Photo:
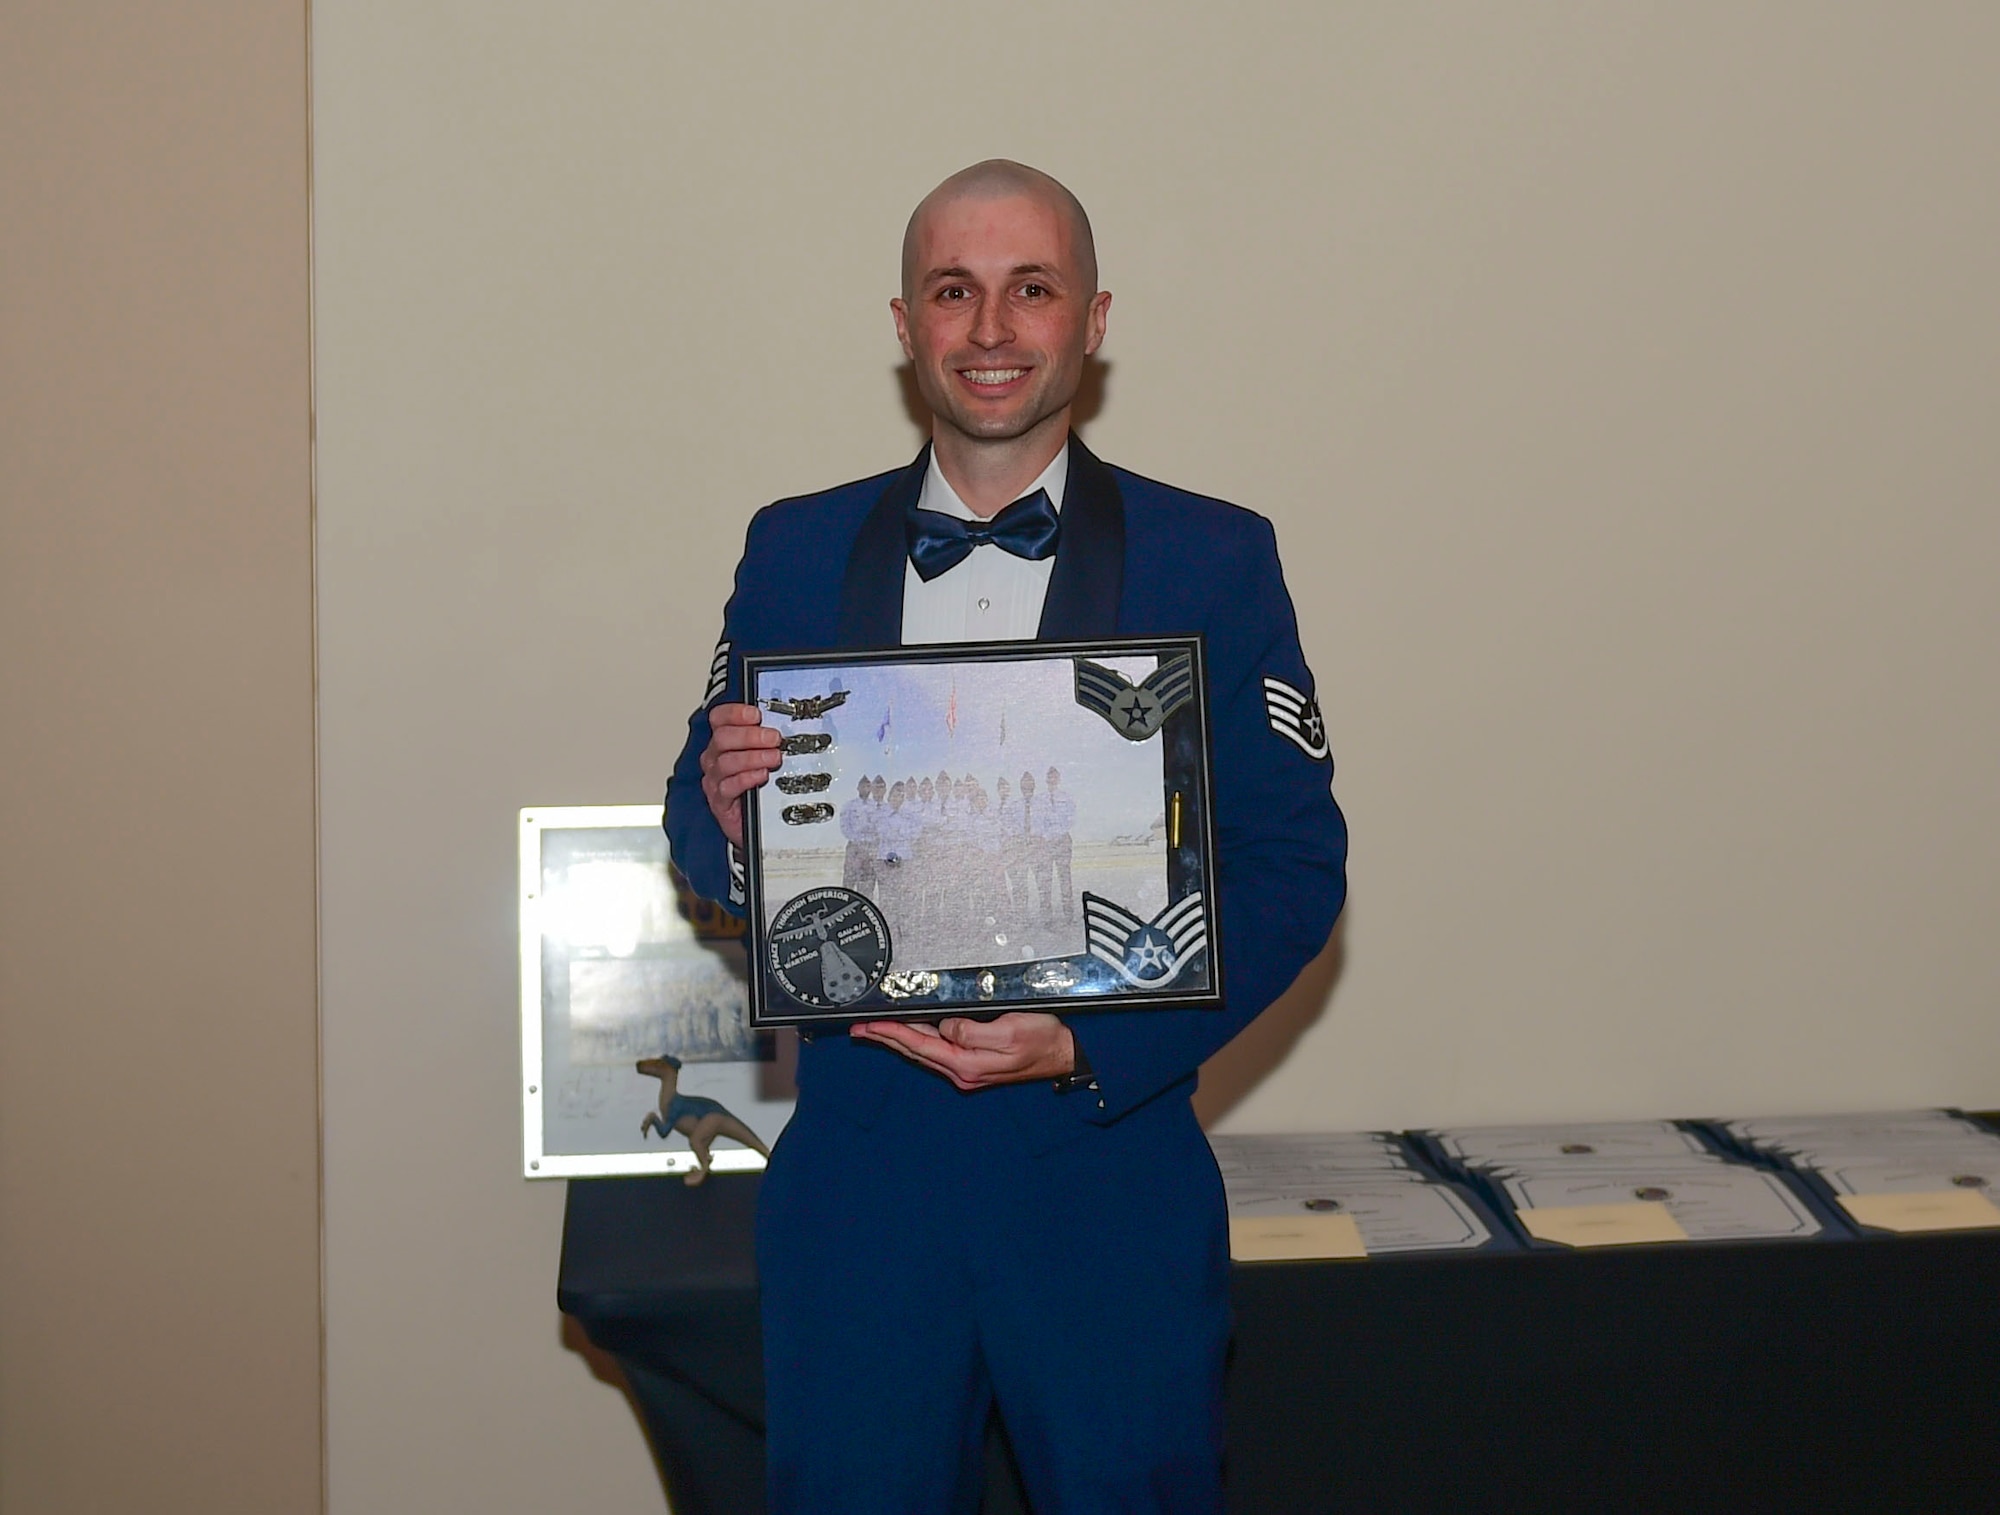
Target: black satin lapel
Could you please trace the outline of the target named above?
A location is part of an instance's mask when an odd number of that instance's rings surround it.
[[[838,646],[844,649],[887,648],[900,645],[906,557],[905,514],[919,497],[930,454],[928,443],[911,466],[893,480],[861,524],[847,561],[841,595]]]
[[[1125,550],[1124,508],[1114,475],[1073,434],[1070,440],[1069,470],[1061,513],[1061,537],[1037,635],[1043,640],[1085,640],[1110,637],[1117,634]]]

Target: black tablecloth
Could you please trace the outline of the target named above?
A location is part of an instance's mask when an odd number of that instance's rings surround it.
[[[1228,1379],[1229,1508],[1244,1515],[1329,1511],[1685,1511],[2000,1510],[2000,1399],[1991,1390],[2000,1337],[2000,1232],[1844,1241],[1406,1256],[1356,1262],[1239,1265],[1234,1276],[1235,1338]],[[753,1515],[762,1509],[762,1384],[751,1233],[757,1176],[720,1174],[692,1190],[675,1177],[570,1182],[558,1304],[620,1363],[643,1409],[677,1515]],[[1025,1508],[997,1442],[989,1459],[988,1515]]]

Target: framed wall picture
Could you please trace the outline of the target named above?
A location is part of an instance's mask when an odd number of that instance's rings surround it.
[[[888,652],[745,656],[745,695],[780,733],[785,762],[746,804],[746,899],[750,928],[749,1021],[757,1028],[1052,1008],[1065,1010],[1218,1005],[1222,973],[1214,901],[1208,722],[1201,639],[1184,637],[1059,644],[1017,642],[908,648]]]
[[[796,1043],[792,1033],[754,1030],[749,1022],[744,921],[693,895],[671,869],[659,804],[603,807],[527,807],[519,816],[520,957],[524,1172],[527,1177],[578,1177],[680,1172],[697,1183],[710,1171],[757,1169],[793,1111]]]

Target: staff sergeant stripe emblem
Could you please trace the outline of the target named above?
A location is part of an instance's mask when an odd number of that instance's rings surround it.
[[[1082,897],[1089,954],[1113,969],[1125,982],[1137,988],[1162,988],[1174,982],[1207,944],[1203,894],[1198,890],[1171,904],[1150,921],[1144,921],[1114,903],[1086,891]]]
[[[1295,745],[1314,761],[1326,759],[1330,751],[1325,725],[1316,699],[1281,679],[1267,676],[1262,679],[1269,723],[1272,730]]]
[[[726,638],[719,640],[712,658],[705,697],[703,703],[705,707],[713,704],[724,691],[727,684],[729,655],[732,644]]]

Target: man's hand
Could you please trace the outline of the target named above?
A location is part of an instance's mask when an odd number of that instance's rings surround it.
[[[892,1048],[918,1064],[947,1078],[955,1087],[968,1092],[1008,1083],[1063,1078],[1075,1068],[1075,1041],[1068,1027],[1056,1016],[1035,1012],[1008,1012],[988,1022],[950,1016],[936,1025],[887,1021],[857,1023],[849,1028],[850,1036]]]
[[[742,811],[738,801],[749,790],[765,783],[770,773],[782,764],[778,731],[763,725],[757,706],[723,702],[708,710],[711,738],[700,759],[703,792],[711,812],[730,844],[739,848],[743,845]]]

